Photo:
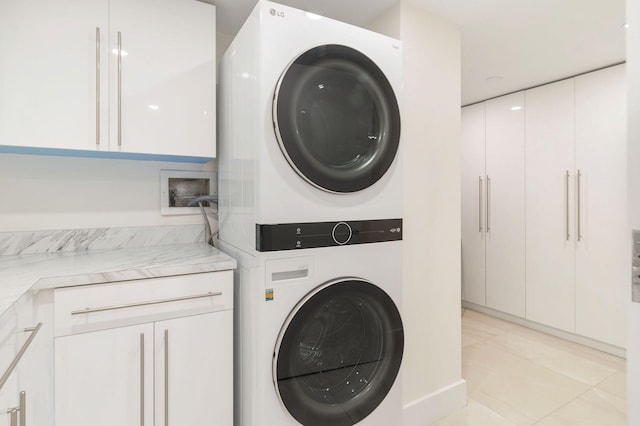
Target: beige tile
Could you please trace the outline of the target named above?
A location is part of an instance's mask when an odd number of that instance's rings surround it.
[[[527,425],[539,424],[545,426],[564,425],[607,426],[624,425],[626,421],[626,361],[618,357],[467,309],[462,311],[462,369],[471,403],[466,409],[442,421],[437,425],[465,425],[504,424]]]
[[[621,399],[612,395],[608,395],[604,392],[595,390],[591,390],[580,397],[570,402],[536,424],[540,426],[572,425],[587,426],[626,426],[626,413],[620,410]]]
[[[469,398],[472,398],[480,404],[497,413],[498,413],[513,423],[518,426],[528,426],[534,424],[535,420],[527,416],[520,411],[512,407],[500,400],[478,391],[469,391]]]
[[[514,424],[485,406],[470,399],[466,408],[435,423],[434,426],[514,426]]]
[[[594,388],[579,397],[580,398],[595,406],[599,406],[603,409],[615,411],[626,416],[627,410],[627,400],[596,388]]]
[[[626,367],[626,360],[622,358],[582,345],[554,336],[524,327],[520,326],[515,326],[507,332],[511,335],[517,335],[525,338],[538,340],[546,344],[571,353],[591,361],[596,362],[608,368],[619,370],[624,370]]]
[[[489,341],[464,348],[463,357],[463,376],[467,381],[468,389],[473,392],[483,394],[500,402],[502,406],[490,406],[488,407],[514,422],[522,425],[522,419],[538,420],[549,414],[586,391],[590,386],[532,362],[507,350],[504,346]],[[508,407],[510,411],[514,411],[521,417],[516,417],[504,411],[503,407]]]
[[[597,385],[596,389],[604,391],[624,399],[626,399],[626,372],[621,371],[617,372]]]
[[[495,337],[492,341],[498,343],[514,353],[527,359],[536,364],[593,386],[614,374],[617,370],[598,358],[586,356],[582,353],[543,338],[538,334],[510,331],[502,335]]]
[[[480,313],[468,309],[464,311],[462,319],[462,336],[466,339],[467,343],[471,344],[487,340],[496,336],[503,334],[508,330],[514,327],[514,325],[504,321],[490,317]]]

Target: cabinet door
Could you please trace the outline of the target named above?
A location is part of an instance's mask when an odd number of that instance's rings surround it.
[[[581,236],[576,246],[576,333],[598,340],[624,347],[626,338],[626,301],[629,294],[629,237],[627,229],[626,156],[626,92],[625,69],[622,65],[581,76],[575,79],[576,137],[576,166],[581,174],[579,200],[579,224]]]
[[[8,379],[0,390],[0,426],[10,425],[10,414],[8,410],[19,406],[19,397],[18,376],[16,371],[8,377]],[[4,374],[6,370],[14,359],[19,349],[18,334],[11,327],[3,327],[4,324],[0,324],[0,375]]]
[[[54,425],[54,363],[53,340],[53,321],[43,322],[42,327],[22,357],[16,371],[18,378],[18,390],[25,393],[27,425]],[[24,340],[28,337],[30,333],[25,333]]]
[[[485,231],[486,227],[485,218],[485,182],[485,104],[482,103],[462,109],[462,140],[461,144],[462,158],[462,283],[463,300],[485,306]]]
[[[146,324],[57,338],[55,344],[55,409],[56,425],[73,426],[110,426],[119,425],[136,426],[140,425],[152,426],[154,422],[153,415],[153,324]]]
[[[111,51],[110,112],[111,122],[110,149],[124,152],[211,157],[215,157],[215,6],[194,0],[110,0],[110,37]],[[121,39],[121,74],[118,70],[118,33]],[[121,85],[119,89],[119,74],[121,78]]]
[[[0,144],[16,146],[79,149],[96,149],[97,113],[98,109],[96,89],[98,58],[103,66],[99,77],[101,91],[107,94],[108,26],[108,0],[3,0],[0,4]],[[102,145],[107,145],[108,115],[106,96],[101,96],[100,123]],[[96,28],[100,29],[100,55],[98,55]]]
[[[225,425],[233,425],[233,367],[232,310],[164,321],[155,322],[155,350],[156,386],[155,390],[156,424],[163,425],[173,425],[206,426],[214,424]]]
[[[486,305],[492,308],[521,317],[525,317],[525,210],[524,109],[524,93],[520,92],[486,102],[486,152],[487,198],[486,275]]]
[[[526,318],[533,321],[571,332],[575,332],[575,241],[572,191],[575,147],[574,140],[574,80],[570,79],[526,91],[526,290]]]

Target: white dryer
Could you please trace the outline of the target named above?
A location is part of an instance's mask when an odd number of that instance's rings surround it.
[[[363,426],[383,426],[402,423],[401,385],[399,375],[404,345],[403,327],[399,312],[401,292],[401,240],[379,244],[369,244],[336,248],[318,248],[295,252],[259,253],[256,257],[223,243],[221,248],[238,259],[235,318],[235,426],[350,426],[356,424]]]
[[[327,222],[402,218],[402,165],[400,135],[401,45],[399,41],[367,30],[267,1],[259,1],[225,54],[220,66],[219,111],[219,159],[220,239],[246,251],[256,250],[256,225]]]

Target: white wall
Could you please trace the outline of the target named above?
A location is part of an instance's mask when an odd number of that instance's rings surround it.
[[[631,229],[640,229],[640,166],[639,168],[640,158],[640,109],[640,0],[627,0],[627,22],[631,25],[627,30],[628,119],[628,153],[629,165],[628,169],[629,177],[629,214]],[[628,425],[640,425],[640,373],[640,304],[629,302],[628,319],[627,376],[628,390],[627,398],[628,404]]]
[[[403,44],[402,142],[404,147],[404,279],[403,312],[406,334],[406,348],[403,366],[403,399],[409,413],[404,424],[424,424],[465,405],[465,388],[461,378],[461,317],[460,142],[460,31],[458,27],[405,0],[387,11],[372,22],[369,28],[401,39]],[[454,392],[453,398],[441,396],[449,390]]]
[[[0,154],[0,232],[7,232],[31,230],[164,225],[199,224],[203,222],[200,215],[164,216],[160,215],[160,169],[183,170],[214,170],[214,161],[203,165],[196,164],[104,159],[71,158],[67,157]]]

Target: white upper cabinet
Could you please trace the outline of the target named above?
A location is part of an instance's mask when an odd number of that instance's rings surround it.
[[[109,35],[110,65],[110,149],[123,152],[210,157],[215,157],[215,6],[194,0],[110,0],[110,31]],[[121,56],[117,54],[121,45]]]
[[[462,283],[462,297],[466,301],[480,305],[485,305],[485,233],[486,228],[485,199],[486,178],[485,167],[485,104],[482,103],[463,108],[462,113],[462,175],[461,179],[462,189]]]
[[[624,348],[626,339],[626,301],[629,296],[629,259],[630,237],[627,224],[626,159],[626,82],[624,64],[575,78],[576,148],[576,167],[580,176],[576,185],[578,210],[576,214],[576,233],[578,237],[576,248],[576,330],[578,334],[619,346]]]
[[[0,145],[27,148],[45,148],[215,158],[215,6],[194,0],[7,0],[0,3]]]
[[[520,317],[525,317],[525,158],[525,123],[524,119],[525,105],[524,93],[520,92],[491,100],[486,102],[486,249],[486,306]]]
[[[526,319],[575,333],[575,269],[574,194],[575,175],[574,160],[574,80],[570,79],[526,91],[526,305]]]
[[[108,113],[106,101],[98,105],[97,81],[103,95],[107,93],[107,69],[98,74],[99,59],[104,66],[107,54],[100,55],[97,43],[97,27],[102,29],[101,37],[106,37],[108,22],[108,2],[104,0],[3,0],[0,4],[0,145],[47,148],[94,150],[96,146],[97,113],[105,125],[101,130],[101,139],[106,142]]]

